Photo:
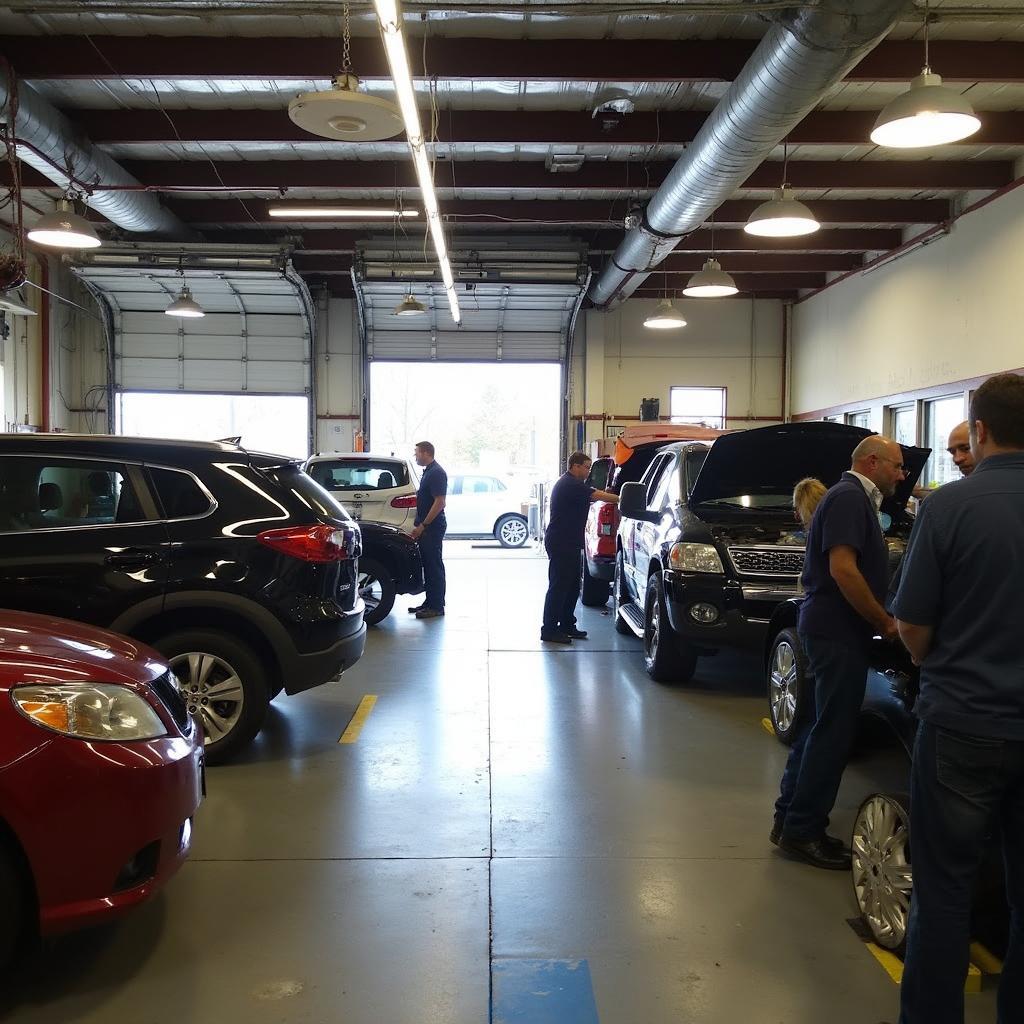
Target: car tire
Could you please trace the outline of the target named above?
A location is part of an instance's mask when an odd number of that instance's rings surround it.
[[[501,517],[495,526],[494,535],[503,547],[516,548],[524,546],[529,538],[529,527],[526,519],[519,515],[509,514]]]
[[[672,634],[667,611],[661,574],[656,571],[650,576],[645,597],[644,661],[647,673],[654,680],[660,682],[685,682],[692,678],[696,667],[697,655],[691,650],[681,650],[676,637]]]
[[[357,586],[365,604],[364,621],[368,626],[379,624],[389,615],[393,607],[396,595],[396,585],[393,576],[383,564],[371,558],[360,557],[358,564]]]
[[[767,665],[767,685],[769,718],[776,736],[783,744],[789,746],[794,743],[808,713],[807,706],[812,694],[810,669],[795,628],[785,628],[778,633],[772,643]]]
[[[0,979],[13,965],[28,925],[28,908],[27,889],[21,862],[4,837],[0,835],[0,927]]]
[[[591,607],[602,607],[606,605],[613,585],[608,581],[595,578],[589,571],[585,551],[581,558],[581,601],[584,606]]]
[[[204,731],[206,762],[212,765],[223,763],[252,741],[261,729],[268,711],[270,687],[266,670],[259,657],[244,641],[227,632],[195,629],[171,633],[155,641],[153,646],[168,659],[181,682],[183,695]],[[204,687],[224,687],[222,701],[211,699]]]
[[[862,918],[876,944],[899,955],[905,951],[913,879],[909,809],[910,803],[907,794],[885,794],[877,793],[865,798],[857,812],[851,841],[852,857],[851,874],[855,898]]]
[[[624,563],[621,549],[616,555],[615,572],[612,587],[613,615],[615,631],[621,635],[632,636],[636,635],[620,613],[620,605],[628,602],[628,598],[625,594]]]

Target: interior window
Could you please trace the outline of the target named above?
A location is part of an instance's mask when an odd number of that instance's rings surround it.
[[[123,466],[98,462],[62,459],[9,458],[3,460],[3,471],[0,475],[0,530],[9,532],[69,527],[141,522],[146,519]]]

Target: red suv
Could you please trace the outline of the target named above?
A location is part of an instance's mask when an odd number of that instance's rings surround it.
[[[690,425],[666,424],[629,427],[614,443],[614,452],[594,459],[588,480],[590,486],[618,494],[622,484],[640,480],[660,448],[673,441],[712,441],[726,431]],[[598,607],[606,604],[611,592],[616,556],[616,539],[620,518],[618,506],[603,502],[594,502],[591,506],[586,527],[582,565],[581,600],[584,605]]]
[[[105,922],[149,898],[175,873],[189,854],[193,820],[203,789],[203,743],[166,661],[153,650],[118,635],[63,619],[3,610],[0,614],[0,904],[0,970],[37,934],[48,935]]]

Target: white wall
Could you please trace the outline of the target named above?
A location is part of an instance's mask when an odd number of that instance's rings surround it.
[[[316,407],[317,419],[315,445],[316,451],[353,450],[354,434],[358,429],[363,394],[362,363],[358,342],[358,331],[354,301],[350,299],[331,298],[318,300],[317,319],[316,367],[317,385]]]
[[[796,306],[793,333],[792,413],[808,413],[906,392],[1024,367],[1024,188],[1018,188],[954,222],[952,232],[874,271],[851,278]]]
[[[612,312],[587,311],[585,329],[585,358],[582,368],[574,368],[574,381],[586,398],[574,394],[573,410],[576,414],[583,405],[588,416],[603,414],[609,423],[621,423],[626,416],[637,417],[642,397],[659,397],[662,416],[669,414],[669,389],[673,386],[711,386],[727,388],[727,412],[730,427],[754,426],[765,420],[782,420],[782,303],[777,300],[675,300],[688,325],[680,330],[659,331],[643,328],[643,320],[657,307],[656,299],[629,299]],[[588,420],[587,441],[602,437],[602,422]]]

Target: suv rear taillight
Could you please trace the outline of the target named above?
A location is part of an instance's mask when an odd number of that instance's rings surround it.
[[[324,524],[272,530],[262,532],[256,536],[260,542],[276,550],[306,562],[323,563],[347,560],[353,557],[357,544],[355,531],[345,527],[336,527]]]
[[[611,503],[603,503],[599,506],[597,514],[598,531],[601,536],[610,536],[615,532],[617,516],[617,506]]]
[[[391,499],[390,506],[396,509],[406,509],[415,508],[417,504],[417,498],[415,494],[410,495],[400,496]]]

